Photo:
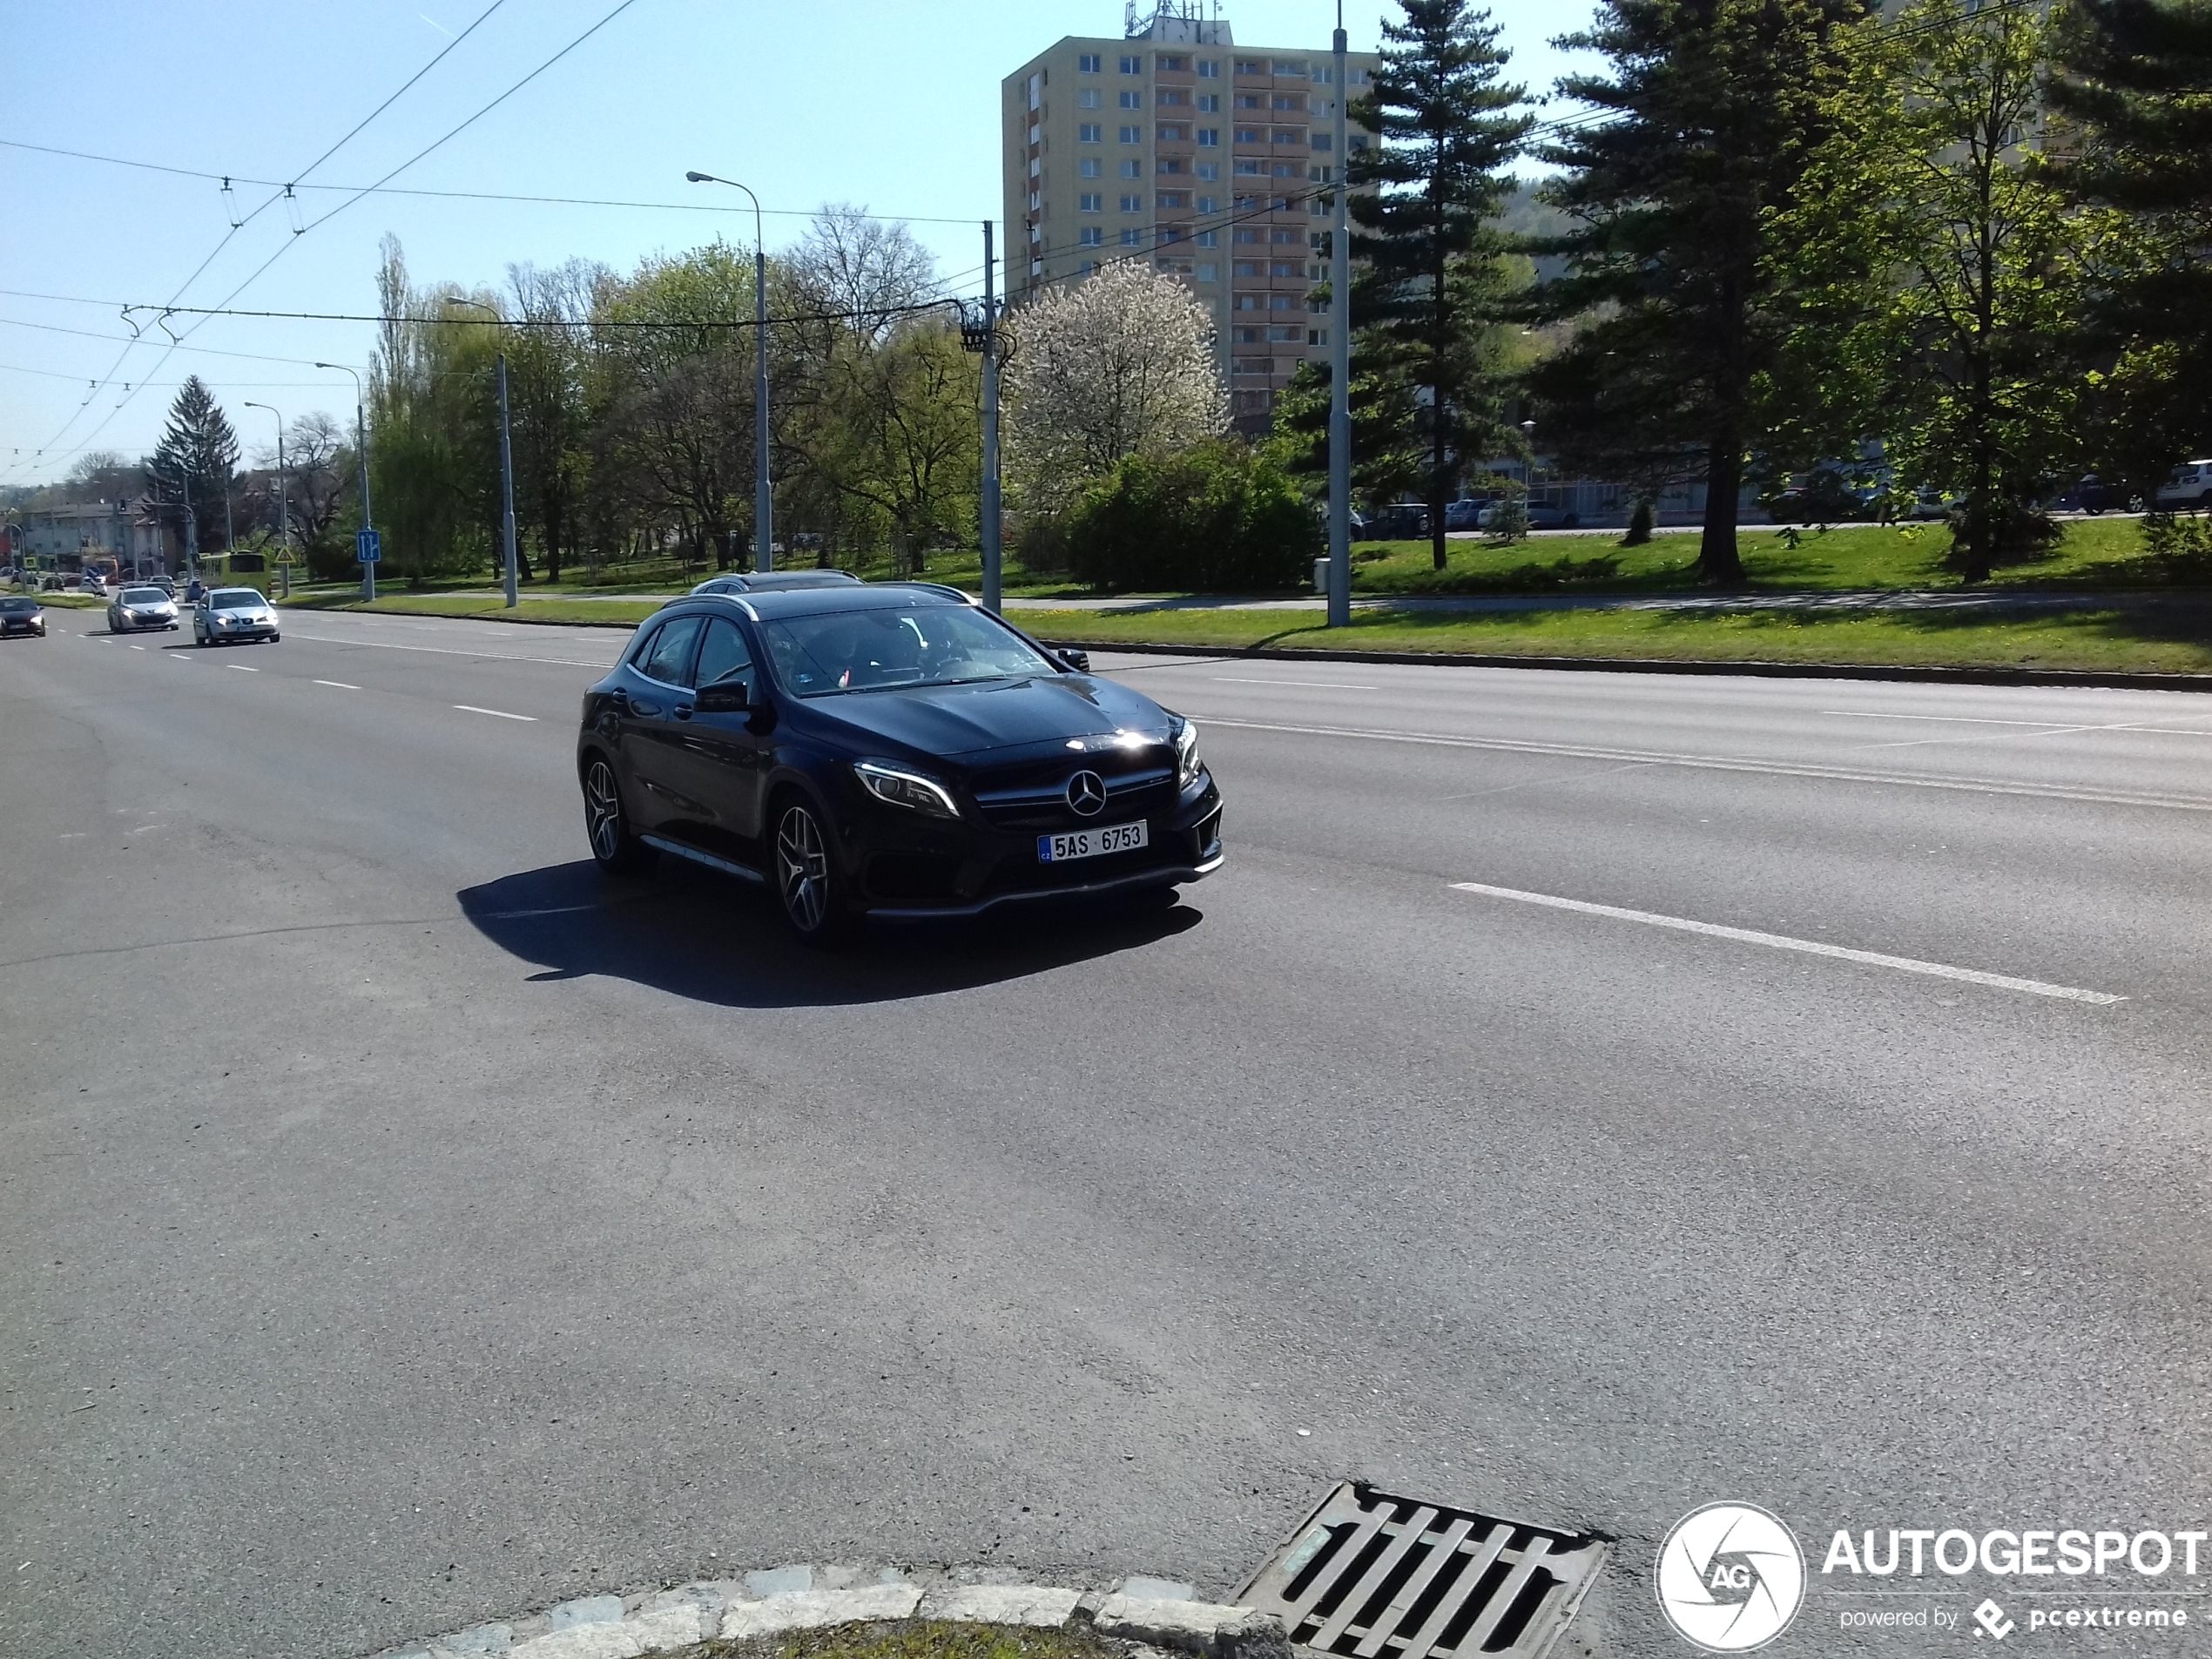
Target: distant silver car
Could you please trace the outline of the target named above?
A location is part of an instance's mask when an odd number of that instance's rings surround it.
[[[177,609],[172,598],[159,589],[151,586],[130,586],[120,589],[107,608],[107,622],[110,633],[121,633],[150,629],[174,631],[179,625]]]
[[[252,588],[213,589],[206,593],[193,610],[194,643],[198,646],[252,641],[278,641],[280,635],[277,616],[263,595]]]

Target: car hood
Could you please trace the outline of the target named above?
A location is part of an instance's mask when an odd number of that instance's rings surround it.
[[[853,693],[802,702],[808,714],[845,730],[847,741],[862,747],[873,738],[903,749],[956,759],[1012,747],[1130,731],[1164,738],[1170,717],[1147,697],[1112,681],[1071,674],[966,685]]]

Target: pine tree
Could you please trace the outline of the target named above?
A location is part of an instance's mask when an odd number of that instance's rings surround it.
[[[149,481],[158,500],[177,489],[180,475],[185,478],[202,547],[212,547],[222,523],[240,451],[236,436],[209,388],[196,374],[188,376],[172,404],[166,429],[156,448]]]
[[[1568,76],[1559,91],[1595,107],[1598,118],[1566,129],[1541,153],[1564,173],[1541,193],[1581,225],[1541,246],[1567,259],[1568,273],[1540,293],[1538,315],[1575,325],[1572,339],[1530,375],[1547,448],[1644,486],[1702,478],[1707,492],[1699,572],[1710,583],[1741,582],[1736,516],[1754,427],[1753,389],[1777,343],[1767,215],[1787,199],[1818,128],[1819,100],[1835,77],[1836,27],[1866,15],[1865,0],[1605,0],[1593,28],[1557,43],[1608,58],[1609,73]]]
[[[1346,112],[1380,138],[1379,146],[1343,158],[1354,229],[1352,253],[1359,264],[1348,318],[1339,308],[1338,327],[1357,318],[1363,361],[1426,397],[1366,399],[1371,408],[1401,407],[1422,424],[1433,563],[1440,571],[1446,564],[1445,505],[1455,493],[1460,461],[1472,455],[1495,454],[1516,440],[1503,417],[1508,389],[1501,326],[1511,282],[1507,239],[1494,223],[1515,185],[1505,170],[1521,152],[1534,120],[1523,110],[1526,89],[1501,80],[1509,57],[1487,12],[1459,0],[1404,0],[1405,23],[1383,24],[1385,44],[1369,94]]]
[[[2098,388],[2108,408],[2107,465],[2141,478],[2204,452],[2212,442],[2212,338],[2203,323],[2212,307],[2212,4],[2204,0],[2080,0],[2063,15],[2058,53],[2063,72],[2052,78],[2049,100],[2063,123],[2060,177],[2077,199],[2125,215],[2133,233],[2117,247],[2095,316],[2091,343],[2110,371]]]

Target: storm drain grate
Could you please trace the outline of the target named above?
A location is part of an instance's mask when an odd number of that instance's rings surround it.
[[[1549,1651],[1598,1574],[1607,1550],[1603,1541],[1384,1494],[1349,1481],[1337,1487],[1238,1593],[1238,1602],[1279,1615],[1291,1642],[1312,1650],[1352,1659],[1440,1659],[1481,1654],[1539,1659]]]

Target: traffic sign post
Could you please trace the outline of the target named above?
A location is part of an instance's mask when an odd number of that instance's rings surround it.
[[[363,528],[356,532],[356,557],[363,570],[363,596],[365,600],[373,601],[375,597],[375,565],[381,559],[381,536],[374,528]]]

